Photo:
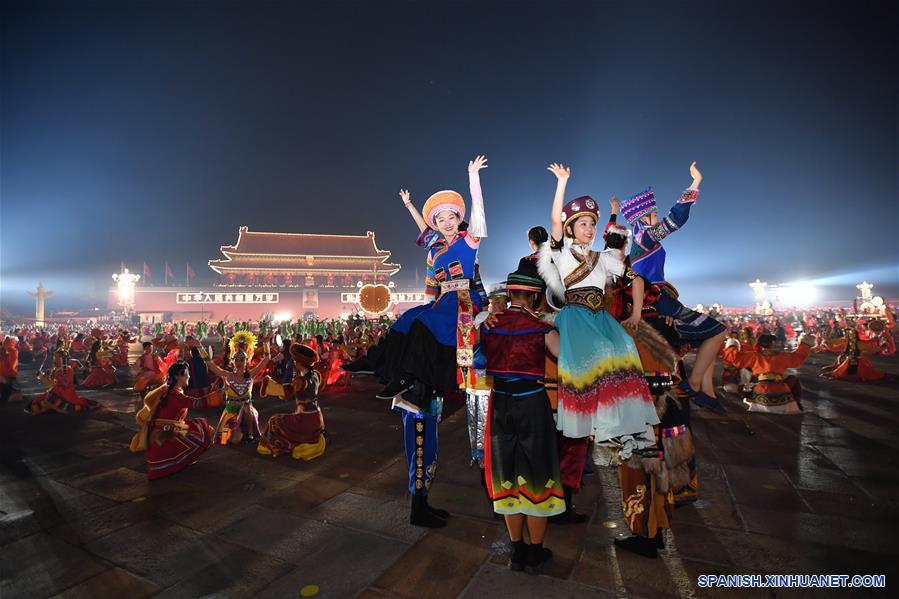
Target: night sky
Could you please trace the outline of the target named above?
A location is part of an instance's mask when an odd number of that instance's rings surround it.
[[[688,164],[695,159],[706,178],[688,224],[667,241],[667,275],[689,302],[751,304],[749,281],[759,277],[773,283],[802,280],[821,285],[823,299],[850,299],[864,277],[886,298],[899,298],[899,89],[896,14],[881,3],[722,2],[343,2],[3,3],[0,75],[0,279],[3,307],[26,314],[33,304],[24,291],[42,281],[57,292],[48,310],[101,305],[120,260],[139,273],[145,259],[160,281],[166,259],[183,280],[186,261],[209,282],[207,260],[221,257],[218,246],[236,242],[238,226],[271,231],[358,234],[374,229],[379,245],[401,264],[400,281],[412,284],[425,255],[412,244],[417,231],[396,192],[408,186],[418,206],[434,191],[452,187],[467,195],[467,160],[483,152],[491,164],[482,174],[489,233],[479,254],[486,283],[498,282],[529,251],[524,234],[531,225],[547,225],[555,181],[545,166],[557,160],[573,166],[569,197],[590,193],[607,213],[609,196],[629,196],[652,184],[663,209],[689,184]]]

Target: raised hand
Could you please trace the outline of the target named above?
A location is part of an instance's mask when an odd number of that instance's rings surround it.
[[[486,156],[482,155],[477,155],[473,160],[469,162],[468,169],[469,173],[476,173],[483,168],[487,168],[487,160]]]
[[[614,196],[609,200],[612,214],[619,214],[620,201],[617,196]]]
[[[559,163],[553,163],[546,169],[554,174],[559,181],[566,181],[570,177],[571,171],[570,167],[566,167]]]
[[[404,205],[408,205],[411,201],[411,196],[410,192],[406,189],[400,189],[399,194],[404,204]]]
[[[702,174],[696,166],[695,160],[690,166],[690,173],[693,179],[694,186],[698,185],[702,179]]]

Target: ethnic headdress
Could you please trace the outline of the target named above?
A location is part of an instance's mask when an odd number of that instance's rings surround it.
[[[567,228],[571,224],[579,218],[583,216],[592,216],[598,223],[599,215],[599,211],[596,202],[589,196],[582,196],[570,201],[564,206],[561,215],[561,219],[563,224],[563,228]]]
[[[318,360],[318,354],[313,348],[307,345],[295,343],[290,345],[290,352],[291,356],[295,362],[307,368],[311,368]]]
[[[426,223],[430,226],[435,225],[435,219],[439,212],[446,210],[452,211],[458,214],[460,220],[464,219],[466,211],[464,199],[459,193],[451,190],[443,190],[435,193],[428,198],[422,210]]]
[[[627,221],[631,225],[645,215],[657,211],[653,188],[651,186],[623,202],[620,207],[621,213]]]
[[[249,357],[253,357],[257,343],[257,337],[250,331],[239,331],[234,334],[230,341],[229,346],[232,353],[235,353],[238,349],[240,345],[246,345],[246,352]]]
[[[544,281],[540,275],[537,268],[537,262],[532,259],[524,258],[520,260],[518,268],[515,272],[509,274],[506,283],[506,288],[510,291],[522,291],[542,293],[546,286]]]

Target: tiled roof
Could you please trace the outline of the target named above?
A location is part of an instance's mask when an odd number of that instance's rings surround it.
[[[229,253],[266,254],[294,255],[374,257],[383,258],[389,257],[390,251],[378,250],[375,243],[374,232],[369,232],[365,235],[329,235],[261,232],[249,231],[247,227],[240,227],[238,241],[235,246],[223,246],[221,251]]]

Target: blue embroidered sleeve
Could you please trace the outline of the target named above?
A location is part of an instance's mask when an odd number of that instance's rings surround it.
[[[416,245],[425,249],[431,249],[436,242],[440,240],[440,236],[438,232],[430,228],[427,228],[423,231],[422,231],[416,240]]]
[[[683,226],[688,220],[690,213],[690,209],[698,196],[698,190],[686,189],[682,193],[676,204],[670,209],[669,214],[662,219],[657,225],[645,228],[645,235],[654,241],[659,242],[666,237]]]

